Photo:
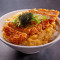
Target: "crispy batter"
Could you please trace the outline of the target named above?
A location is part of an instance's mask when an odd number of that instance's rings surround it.
[[[19,31],[24,32],[31,35],[33,34],[37,34],[39,32],[36,27],[26,28],[22,27],[19,27],[15,26],[11,21],[9,24],[8,22],[8,26],[9,26]]]
[[[40,9],[36,10],[37,9],[31,9],[33,10],[29,10],[29,12],[41,14],[39,15],[43,15],[47,17],[51,20],[55,20],[59,14],[59,11],[53,10],[44,9]]]
[[[26,28],[14,26],[16,25],[11,22],[8,23],[8,27],[9,26],[21,32],[24,32],[30,35],[37,34],[42,30],[43,30],[49,26],[49,24],[50,26],[49,21],[45,21],[36,26],[28,28],[26,26]]]
[[[20,42],[27,39],[27,34],[25,33],[20,32],[16,30],[15,30],[8,26],[4,26],[3,28],[3,32],[4,30],[5,34],[7,36],[6,40],[7,38],[11,43],[16,44],[20,44]]]

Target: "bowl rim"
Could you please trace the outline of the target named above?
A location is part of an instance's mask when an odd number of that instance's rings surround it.
[[[16,45],[8,42],[0,37],[0,40],[6,44],[16,47],[27,48],[34,48],[43,47],[51,44],[56,42],[60,40],[59,36],[60,38],[60,34],[59,34],[54,41],[53,41],[49,43],[37,46],[26,46]],[[25,11],[26,10],[26,11],[31,9],[20,9],[21,10],[17,10],[9,12],[5,14],[0,17],[0,22],[1,20],[1,19],[7,15],[20,11]]]

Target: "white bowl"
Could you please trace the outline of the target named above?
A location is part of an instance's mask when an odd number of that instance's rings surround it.
[[[3,39],[2,32],[2,25],[3,27],[5,20],[6,22],[6,18],[12,17],[13,15],[20,11],[24,11],[29,9],[22,9],[24,10],[19,10],[13,11],[4,15],[1,17],[0,18],[0,40],[4,43],[13,48],[24,53],[29,54],[33,54],[45,49],[46,48],[50,46],[58,41],[59,41],[60,37],[60,35],[53,41],[49,43],[43,45],[37,46],[25,46],[15,45],[8,42]]]

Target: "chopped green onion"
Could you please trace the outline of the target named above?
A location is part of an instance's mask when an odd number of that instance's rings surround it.
[[[43,16],[39,18],[42,19],[46,20],[48,18],[46,16]]]
[[[43,19],[46,20],[48,18],[45,16],[43,16]]]
[[[19,26],[24,26],[24,24],[23,24],[24,22],[27,23],[28,25],[25,25],[25,27],[29,28],[29,27],[37,26],[40,23],[45,20],[48,19],[46,16],[42,16],[41,18],[39,15],[33,14],[32,13],[27,13],[22,15],[22,16],[18,16],[17,18],[16,17],[13,23],[16,24],[19,27]],[[37,22],[36,25],[29,25],[28,23],[32,22],[32,21],[36,21]],[[23,21],[23,23],[21,21]],[[30,26],[28,27],[28,25]],[[19,19],[20,18],[20,20]],[[29,19],[30,18],[30,19]],[[26,20],[26,21],[25,20]],[[28,21],[29,20],[29,21]]]
[[[15,19],[13,23],[15,23],[13,24],[17,23],[17,22],[19,18],[18,17],[16,18]]]
[[[39,17],[39,15],[34,16],[37,17]]]
[[[42,20],[37,20],[39,19],[34,17],[36,16],[34,13],[32,17],[34,22],[35,20],[37,23],[35,26],[39,24]],[[37,16],[39,16],[38,14]]]

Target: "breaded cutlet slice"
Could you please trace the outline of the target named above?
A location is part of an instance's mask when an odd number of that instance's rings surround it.
[[[26,33],[30,35],[37,34],[38,34],[39,31],[38,31],[36,27],[27,28],[15,26],[11,21],[10,23],[9,21],[8,26],[18,31]]]
[[[8,26],[4,26],[3,29],[3,37],[9,41],[10,42],[14,44],[20,44],[21,41],[26,40],[27,36],[27,34],[25,33],[20,32],[16,30],[15,30],[12,28]]]
[[[55,10],[42,9],[37,9],[39,10],[34,9],[30,9],[32,10],[29,10],[29,12],[40,14],[41,16],[45,16],[51,20],[54,20],[55,22],[55,20],[58,16],[59,15],[59,11]]]
[[[19,27],[14,25],[13,22],[9,22],[8,25],[10,27],[17,30],[18,31],[26,33],[29,35],[37,34],[42,30],[43,30],[49,26],[49,24],[50,26],[49,21],[45,21],[43,22],[42,22],[36,26],[30,27],[31,28],[24,27],[26,28],[22,27]]]

